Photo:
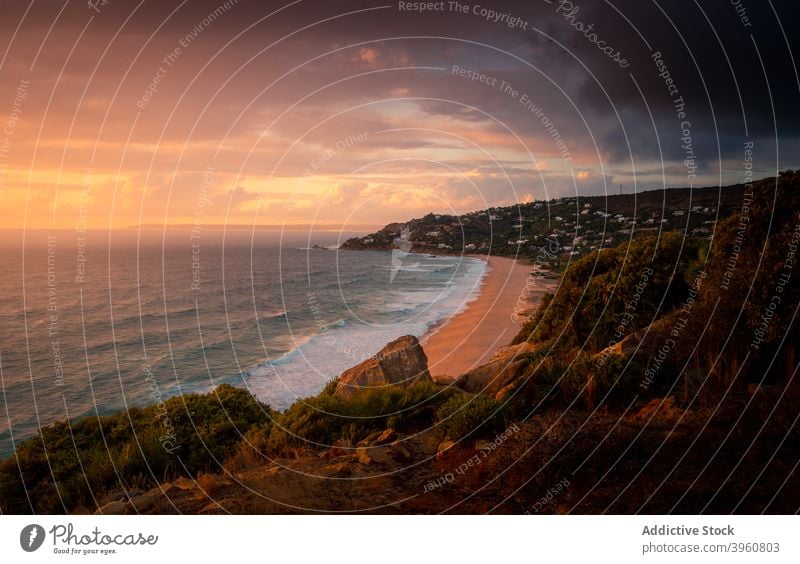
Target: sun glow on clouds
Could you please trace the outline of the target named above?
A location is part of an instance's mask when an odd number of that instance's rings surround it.
[[[374,64],[378,59],[378,51],[373,48],[363,48],[359,50],[359,59],[363,62],[370,64]]]
[[[431,211],[458,213],[496,204],[515,202],[515,184],[522,184],[530,194],[533,180],[541,175],[527,155],[532,148],[540,156],[549,157],[547,143],[530,136],[523,145],[503,131],[490,128],[468,116],[432,113],[409,101],[396,99],[349,111],[339,118],[322,104],[298,107],[293,115],[267,128],[261,107],[249,135],[241,131],[225,139],[182,139],[176,131],[166,139],[157,137],[146,116],[130,140],[82,137],[65,140],[52,133],[39,139],[37,162],[64,166],[23,168],[25,159],[31,159],[35,144],[27,139],[14,154],[16,166],[5,167],[4,205],[0,213],[5,225],[22,225],[19,210],[29,205],[28,227],[69,227],[75,224],[75,211],[88,206],[88,228],[124,227],[141,223],[182,222],[190,216],[200,196],[204,170],[209,167],[213,181],[205,192],[204,223],[280,223],[287,219],[296,223],[315,220],[333,223],[353,214],[355,223],[383,223],[423,215]],[[414,87],[392,85],[388,92],[397,97],[414,96]],[[378,51],[364,50],[358,55],[369,63],[378,60]],[[568,172],[546,157],[547,174]],[[90,186],[84,202],[78,200],[89,182]],[[51,214],[33,214],[33,210],[49,209]],[[318,116],[308,121],[301,117],[310,112]],[[187,120],[195,113],[187,107]],[[334,114],[329,125],[323,121]]]

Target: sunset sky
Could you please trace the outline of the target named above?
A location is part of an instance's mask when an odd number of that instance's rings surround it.
[[[4,228],[126,228],[136,224],[192,223],[200,216],[205,224],[381,224],[433,213],[454,213],[565,195],[614,193],[674,186],[730,184],[744,180],[744,143],[753,142],[755,179],[800,166],[797,60],[790,50],[797,47],[798,10],[791,1],[747,2],[746,22],[728,0],[681,4],[680,13],[664,1],[574,2],[572,16],[566,1],[483,2],[498,14],[495,18],[476,2],[418,13],[400,8],[403,3],[355,1],[334,2],[178,1],[4,1],[0,5],[0,85],[0,222]],[[686,118],[680,119],[658,60],[662,61],[685,102]],[[696,169],[694,179],[684,162],[683,121],[689,122]],[[601,49],[598,40],[625,58],[624,66]]]

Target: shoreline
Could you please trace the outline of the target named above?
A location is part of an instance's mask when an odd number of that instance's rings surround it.
[[[533,267],[513,258],[492,256],[470,256],[487,262],[487,271],[483,276],[475,298],[466,303],[463,310],[425,333],[420,339],[428,360],[430,373],[434,376],[446,375],[454,378],[476,367],[486,363],[502,347],[508,345],[541,302],[542,296],[557,287],[560,279],[536,278],[533,286],[529,280]],[[524,311],[519,311],[519,305],[524,305]]]

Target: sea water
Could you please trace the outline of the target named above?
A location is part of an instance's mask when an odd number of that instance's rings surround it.
[[[341,235],[314,238],[278,236],[235,236],[206,233],[196,246],[184,235],[134,237],[98,232],[84,248],[77,247],[73,233],[31,235],[0,247],[0,389],[0,456],[9,456],[16,442],[31,437],[38,427],[59,420],[109,414],[133,406],[143,406],[180,394],[207,392],[223,382],[244,388],[275,409],[284,409],[298,399],[318,393],[332,378],[379,351],[387,342],[406,334],[419,336],[464,308],[477,294],[486,266],[481,260],[390,251],[336,251]]]

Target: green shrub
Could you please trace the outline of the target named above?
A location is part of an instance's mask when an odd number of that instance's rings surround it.
[[[447,400],[437,411],[437,420],[449,439],[455,440],[473,434],[484,434],[501,431],[505,426],[504,416],[501,403],[493,398],[485,395],[478,395],[458,394]]]
[[[181,474],[194,475],[201,471],[218,470],[222,461],[235,452],[243,435],[255,427],[265,432],[272,424],[274,413],[244,390],[224,385],[205,395],[196,394],[170,398],[163,403],[143,408],[132,408],[123,413],[104,417],[88,417],[72,423],[58,422],[41,429],[38,435],[20,444],[12,457],[0,462],[0,509],[4,513],[56,513],[69,512],[79,507],[94,508],[97,499],[106,492],[121,489],[145,489]]]
[[[272,425],[260,425],[253,427],[247,431],[237,445],[232,455],[225,460],[224,467],[229,471],[236,471],[254,467],[268,463],[272,459],[269,455],[269,440]]]
[[[372,432],[391,428],[408,431],[418,430],[431,426],[434,422],[437,408],[460,391],[430,383],[418,383],[407,388],[390,386],[361,391],[348,398],[322,393],[317,396],[298,401],[281,415],[271,432],[269,444],[270,448],[278,452],[288,447],[305,446],[327,446],[338,440],[349,440],[355,443],[364,438]]]
[[[574,262],[564,273],[562,282],[554,295],[546,295],[534,316],[524,324],[513,343],[551,341],[561,350],[577,348],[591,352],[598,352],[607,345],[609,337],[619,327],[625,313],[632,315],[626,321],[627,335],[644,327],[660,312],[669,311],[678,306],[684,298],[687,287],[683,274],[691,267],[695,269],[705,255],[707,242],[670,232],[659,237],[646,237],[586,256]],[[626,306],[638,294],[640,299],[633,310],[626,310]]]

